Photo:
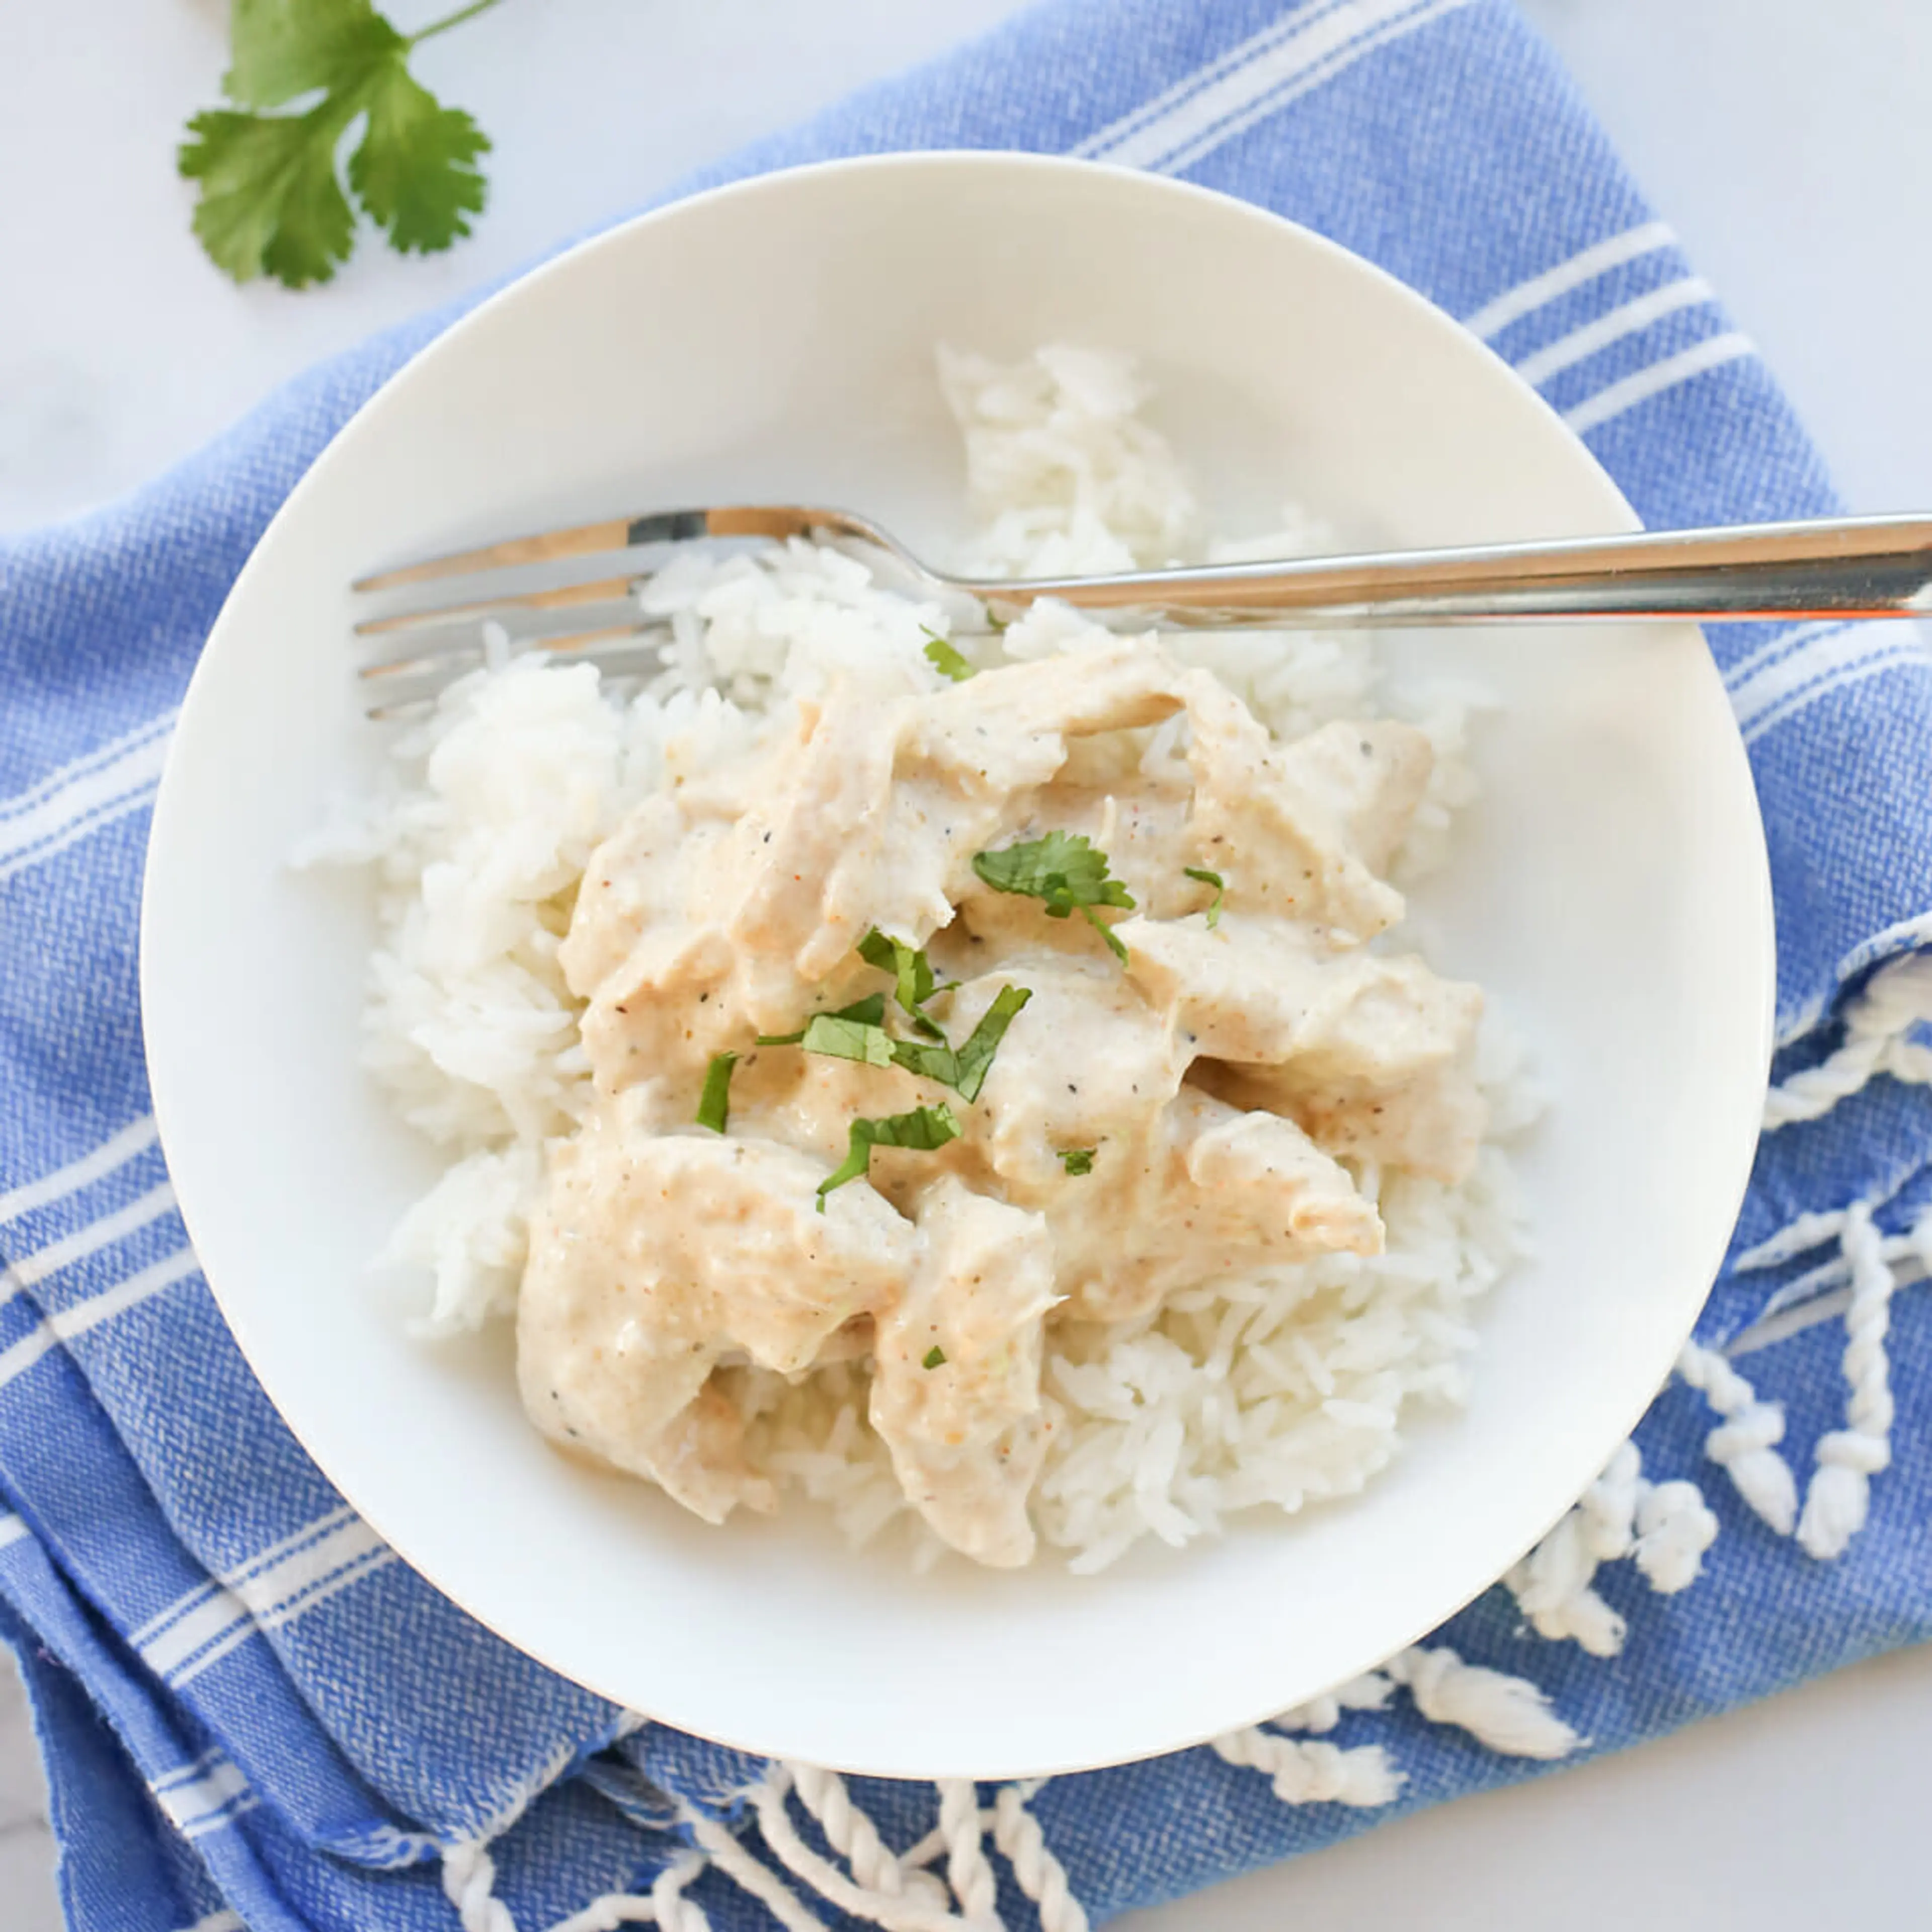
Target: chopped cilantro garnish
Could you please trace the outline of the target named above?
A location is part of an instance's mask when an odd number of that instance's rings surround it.
[[[943,1037],[938,1042],[928,1040],[898,1040],[892,1042],[891,1055],[892,1062],[913,1075],[949,1086],[956,1086],[957,1055]]]
[[[880,1068],[892,1066],[894,1058],[894,1043],[881,1025],[834,1014],[818,1015],[808,1022],[800,1037],[806,1052],[856,1061]]]
[[[934,992],[936,982],[930,963],[922,950],[911,946],[874,928],[868,932],[856,948],[861,958],[868,964],[895,976],[895,997],[902,1009],[914,1016]]]
[[[1221,874],[1208,868],[1190,866],[1183,868],[1186,876],[1214,888],[1214,897],[1206,914],[1206,924],[1210,930],[1218,926],[1225,891],[1225,881]]]
[[[733,1072],[740,1055],[730,1052],[715,1054],[710,1061],[696,1117],[697,1124],[722,1134],[726,1131],[729,1115],[729,1088]]]
[[[932,1040],[944,1042],[944,1031],[924,1010],[925,1004],[938,992],[949,989],[938,984],[931,964],[922,949],[913,947],[873,928],[861,941],[857,950],[866,962],[895,976],[895,998],[916,1030]]]
[[[760,1046],[802,1045],[805,1050],[880,1067],[896,1065],[910,1073],[953,1088],[969,1103],[976,1100],[1011,1021],[1032,998],[1030,989],[1010,986],[1001,989],[962,1046],[952,1048],[943,1030],[923,1012],[923,1002],[938,990],[932,967],[923,952],[874,930],[868,934],[857,950],[868,964],[895,974],[896,999],[924,1039],[894,1039],[884,1025],[886,995],[879,992],[832,1013],[816,1015],[795,1034],[758,1036]]]
[[[929,1348],[922,1359],[922,1366],[928,1370],[931,1370],[944,1364],[947,1359],[942,1348],[936,1344]]]
[[[1012,1021],[1033,997],[1030,989],[1008,986],[999,992],[967,1040],[955,1053],[956,1070],[950,1082],[969,1104],[976,1100],[996,1053]]]
[[[1010,986],[1000,990],[965,1042],[956,1050],[944,1040],[892,1042],[890,1054],[894,1062],[908,1072],[954,1088],[968,1104],[976,1100],[994,1056],[1012,1019],[1033,996],[1030,989]]]
[[[847,1160],[817,1190],[818,1212],[824,1213],[828,1193],[849,1182],[868,1174],[870,1153],[874,1147],[884,1146],[916,1150],[934,1150],[958,1137],[962,1129],[948,1105],[944,1102],[884,1118],[856,1119],[850,1124]]]
[[[928,628],[922,626],[929,640],[924,647],[924,656],[945,676],[955,682],[965,681],[975,675],[975,668],[948,640]]]
[[[1039,838],[976,854],[973,862],[975,872],[984,883],[998,891],[1041,898],[1053,916],[1065,917],[1075,908],[1105,904],[1131,910],[1137,904],[1123,883],[1108,876],[1108,860],[1083,835],[1054,830]]]
[[[885,994],[876,992],[827,1015],[814,1016],[814,1019],[831,1019],[876,1028],[883,1024]],[[755,1043],[761,1046],[790,1046],[803,1043],[811,1022],[806,1028],[785,1035],[758,1035]]]
[[[976,854],[973,862],[976,876],[996,891],[1040,898],[1049,916],[1064,919],[1078,910],[1124,964],[1128,950],[1094,910],[1100,905],[1132,910],[1137,903],[1123,882],[1109,876],[1108,859],[1083,836],[1055,830],[1035,840],[1022,842],[1000,850]]]
[[[1058,1150],[1058,1156],[1067,1174],[1070,1176],[1084,1176],[1091,1174],[1096,1150],[1093,1148],[1070,1148]]]
[[[1081,908],[1084,916],[1124,965],[1128,963],[1130,956],[1127,947],[1114,933],[1110,926],[1102,920],[1090,906]]]

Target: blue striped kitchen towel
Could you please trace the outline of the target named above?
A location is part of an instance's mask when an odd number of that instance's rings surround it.
[[[1611,1750],[1932,1630],[1932,1306],[1896,1288],[1932,1269],[1931,840],[1922,776],[1932,739],[1932,665],[1912,632],[1804,624],[1718,638],[1771,838],[1782,952],[1778,1086],[1739,1234],[1693,1346],[1629,1446],[1532,1557],[1446,1629],[1336,1697],[1200,1750],[1035,1787],[898,1785],[757,1762],[631,1717],[556,1678],[482,1631],[401,1564],[306,1460],[243,1366],[184,1243],[144,1092],[134,968],[136,894],[149,804],[172,713],[217,607],[272,511],[349,412],[450,316],[391,334],[293,383],[201,456],[122,504],[70,525],[0,541],[0,1630],[22,1660],[46,1756],[66,1910],[84,1932],[542,1928],[994,1925],[1065,1932],[1587,1750]],[[1502,0],[1059,0],[684,185],[857,152],[954,146],[1058,150],[1179,174],[1292,216],[1381,262],[1468,323],[1545,392],[1654,524],[1813,514],[1833,506],[1818,460],[1762,364],[1638,194],[1547,52]],[[1921,1445],[1887,1474],[1892,1441]]]

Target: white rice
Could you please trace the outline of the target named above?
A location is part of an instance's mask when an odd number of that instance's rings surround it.
[[[342,813],[306,856],[369,865],[377,880],[380,939],[370,961],[366,1061],[404,1118],[451,1156],[449,1170],[398,1228],[392,1250],[434,1277],[426,1336],[464,1330],[512,1312],[546,1139],[571,1131],[590,1097],[574,1000],[556,964],[578,880],[594,847],[646,792],[743,748],[795,699],[895,659],[939,687],[922,648],[937,629],[980,664],[1088,648],[1105,634],[1066,608],[1042,605],[996,637],[976,604],[918,596],[857,556],[798,544],[753,556],[680,556],[647,586],[643,604],[667,628],[656,674],[606,688],[594,669],[523,657],[452,686],[425,722],[399,734],[382,794]],[[1532,1084],[1492,1018],[1482,1047],[1492,1132],[1471,1179],[1454,1188],[1405,1173],[1361,1174],[1388,1226],[1387,1252],[1273,1267],[1173,1298],[1153,1318],[1118,1324],[1070,1324],[1050,1334],[1044,1395],[1055,1430],[1034,1511],[1042,1540],[1092,1571],[1149,1536],[1179,1546],[1258,1504],[1287,1510],[1355,1493],[1396,1454],[1411,1405],[1462,1402],[1476,1339],[1471,1308],[1524,1249],[1523,1215],[1502,1146],[1537,1111]],[[1332,546],[1320,524],[1291,506],[1278,530],[1233,544],[1205,542],[1193,494],[1172,451],[1138,416],[1144,392],[1120,358],[1058,346],[1011,368],[942,350],[940,379],[963,433],[977,534],[962,564],[990,574],[1076,572],[1215,558],[1310,554]],[[1474,782],[1466,754],[1468,695],[1384,688],[1365,636],[1235,632],[1167,634],[1174,656],[1214,670],[1284,739],[1336,718],[1405,716],[1430,733],[1438,760],[1397,877],[1412,879],[1438,861]],[[739,1371],[756,1450],[780,1483],[824,1504],[856,1542],[910,1513],[866,1417],[864,1369],[839,1366],[791,1384],[761,1372]],[[920,1561],[940,1546],[916,1530]]]

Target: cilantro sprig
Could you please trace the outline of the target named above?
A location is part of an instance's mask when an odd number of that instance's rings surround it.
[[[230,66],[220,85],[230,106],[205,110],[190,118],[176,158],[179,173],[199,184],[192,227],[212,261],[238,283],[267,274],[292,290],[328,281],[352,250],[356,218],[350,194],[399,252],[440,252],[470,232],[470,218],[484,208],[488,187],[476,162],[491,144],[467,112],[444,105],[408,72],[409,57],[424,41],[496,5],[497,0],[477,0],[412,34],[403,34],[367,0],[232,0]],[[361,132],[340,172],[337,160],[345,137],[359,122]]]
[[[981,881],[997,891],[1040,898],[1049,916],[1064,919],[1078,910],[1124,964],[1128,961],[1128,950],[1094,909],[1103,906],[1132,911],[1138,904],[1124,883],[1110,875],[1108,859],[1084,836],[1054,830],[1040,838],[975,854],[972,866]]]
[[[901,1114],[880,1118],[855,1119],[849,1124],[848,1155],[843,1164],[819,1185],[816,1191],[818,1212],[824,1213],[828,1194],[850,1181],[867,1177],[872,1149],[881,1146],[932,1151],[958,1138],[962,1130],[949,1105],[943,1100],[933,1107],[922,1107]]]
[[[976,674],[975,668],[947,639],[927,627],[922,626],[928,640],[923,648],[923,656],[946,677],[955,682],[967,681]]]
[[[894,998],[915,1028],[929,1039],[944,1040],[944,1031],[923,1010],[927,1001],[940,990],[925,952],[872,928],[860,943],[857,950],[865,962],[895,976]]]
[[[805,1051],[882,1068],[896,1065],[907,1072],[953,1088],[968,1105],[976,1101],[1010,1024],[1032,998],[1030,989],[1010,986],[1000,989],[964,1044],[953,1048],[943,1029],[924,1012],[924,1004],[939,988],[926,954],[874,930],[862,940],[858,950],[868,963],[895,974],[896,1001],[925,1038],[896,1039],[884,1026],[886,994],[876,993],[837,1011],[815,1016],[791,1034],[758,1036],[759,1046],[801,1046]]]
[[[964,1043],[956,1049],[945,1042],[902,1041],[891,1042],[892,1060],[908,1072],[952,1088],[969,1104],[976,1102],[999,1047],[1010,1024],[1032,997],[1030,988],[1011,986],[1001,988]]]
[[[877,992],[830,1013],[816,1016],[803,1028],[787,1034],[756,1036],[756,1044],[760,1046],[779,1046],[799,1045],[804,1042],[814,1024],[819,1021],[846,1022],[860,1026],[878,1028],[883,1024],[886,995]]]
[[[1226,887],[1224,878],[1219,873],[1209,868],[1189,866],[1183,868],[1185,877],[1212,887],[1214,896],[1206,912],[1205,924],[1211,930],[1217,927],[1220,919]]]
[[[724,1052],[711,1057],[696,1116],[697,1124],[722,1135],[726,1132],[729,1118],[729,1089],[733,1072],[740,1056],[734,1052]]]

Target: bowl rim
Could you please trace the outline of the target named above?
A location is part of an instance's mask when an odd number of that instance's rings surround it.
[[[1429,298],[1375,262],[1290,218],[1234,194],[1116,164],[1017,149],[944,148],[837,158],[754,173],[659,202],[566,245],[494,288],[393,368],[332,434],[268,520],[224,598],[184,692],[158,790],[143,863],[138,942],[144,1060],[164,1157],[181,1123],[174,1094],[158,1071],[151,1012],[150,937],[160,916],[155,908],[178,838],[179,730],[206,697],[203,670],[260,572],[276,533],[304,514],[308,502],[344,464],[353,461],[393,395],[506,309],[587,258],[633,246],[637,236],[722,203],[787,193],[800,179],[887,173],[940,176],[954,172],[1100,176],[1133,184],[1136,191],[1198,204],[1293,234],[1300,244],[1378,285],[1379,294],[1474,346],[1560,433],[1579,467],[1586,465],[1604,497],[1608,529],[1644,527],[1612,477],[1558,412],[1489,345]],[[258,1366],[246,1298],[227,1292],[204,1268],[204,1276],[232,1336],[279,1419],[326,1479],[418,1574],[500,1639],[567,1680],[622,1706],[626,1696],[501,1625],[444,1580],[442,1566],[424,1561],[392,1533],[384,1498],[350,1493],[285,1411]],[[1774,911],[1767,849],[1742,738],[1732,731],[1730,752],[1751,801],[1754,928],[1738,943],[1759,957],[1758,1025],[1767,1078],[1774,1026],[1776,970]],[[1050,1776],[1087,1770],[1200,1744],[1228,1727],[1219,1721],[1132,1754],[934,1771],[927,1765],[866,1763],[840,1766],[863,1774],[905,1778]],[[1628,1414],[1624,1437],[1648,1410],[1705,1304],[1700,1298],[1682,1327],[1654,1349],[1660,1374]],[[1756,1152],[1756,1135],[1739,1132],[1724,1192],[1728,1231],[1745,1193]],[[770,1742],[698,1727],[680,1715],[676,1725],[710,1741],[760,1756],[775,1754]],[[1492,1577],[1430,1617],[1405,1640],[1414,1644],[1494,1585]],[[1572,1498],[1523,1539],[1511,1562],[1536,1546],[1574,1503]],[[208,1197],[200,1192],[178,1204],[191,1245]],[[1712,1239],[1700,1278],[1714,1282],[1728,1244],[1728,1234]],[[1761,1101],[1762,1085],[1737,1100],[1738,1114]],[[1688,623],[1648,627],[1698,635]]]

